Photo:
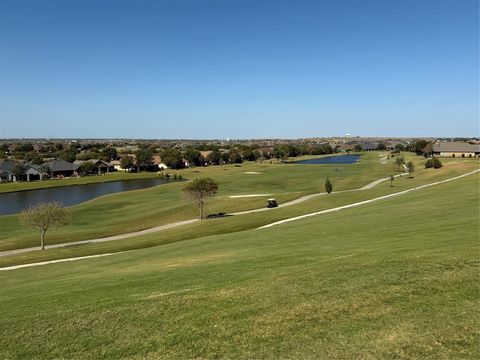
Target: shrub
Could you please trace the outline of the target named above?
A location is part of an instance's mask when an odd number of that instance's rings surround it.
[[[432,159],[432,164],[435,169],[441,168],[443,165],[440,160],[441,159],[435,158]]]
[[[427,159],[427,161],[425,163],[425,168],[431,168],[433,167],[433,163],[432,159]]]

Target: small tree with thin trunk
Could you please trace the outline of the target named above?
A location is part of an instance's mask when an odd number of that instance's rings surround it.
[[[394,175],[390,175],[390,187],[393,187],[393,183],[395,178]]]
[[[333,186],[329,178],[327,177],[325,184],[325,189],[328,195],[329,194],[332,192],[333,188]]]
[[[187,183],[183,189],[183,191],[186,197],[196,203],[200,213],[200,220],[203,220],[204,209],[205,203],[208,199],[213,198],[216,194],[218,190],[218,184],[211,178],[199,178]]]
[[[412,176],[412,172],[413,173],[415,169],[414,165],[410,160],[406,165],[406,169],[409,175]]]
[[[395,164],[397,168],[397,171],[401,171],[401,169],[403,166],[405,162],[404,158],[399,156],[395,158]]]
[[[21,222],[27,227],[31,228],[40,232],[41,248],[43,251],[45,247],[45,234],[50,229],[56,229],[68,224],[71,218],[71,214],[69,210],[62,207],[60,203],[56,202],[46,202],[31,206],[24,210],[20,215]]]

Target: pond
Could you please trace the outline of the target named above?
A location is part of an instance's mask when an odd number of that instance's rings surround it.
[[[127,180],[108,182],[47,188],[7,193],[0,193],[0,215],[6,215],[20,212],[25,208],[31,205],[47,201],[57,201],[66,206],[76,205],[103,195],[120,192],[147,188],[163,184],[169,181],[167,180],[153,178],[149,179],[145,179]]]
[[[361,155],[355,154],[347,154],[349,155],[344,155],[327,157],[310,159],[303,160],[292,162],[295,164],[351,164],[355,163],[359,161],[361,157]]]

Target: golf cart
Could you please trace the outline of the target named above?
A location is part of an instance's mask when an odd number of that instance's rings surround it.
[[[277,203],[276,199],[275,199],[272,198],[267,200],[267,208],[274,208],[278,207],[278,203]]]

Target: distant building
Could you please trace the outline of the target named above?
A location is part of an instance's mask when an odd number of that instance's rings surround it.
[[[480,156],[480,144],[472,144],[461,142],[438,142],[433,145],[433,156],[450,157],[466,158],[476,157]]]
[[[100,175],[102,173],[107,173],[114,169],[114,168],[111,164],[99,159],[91,159],[89,160],[76,160],[72,163],[75,165],[78,165],[78,168],[84,163],[88,161],[89,162],[93,163],[97,169],[97,171]]]
[[[80,165],[71,163],[61,159],[54,159],[43,164],[43,166],[47,169],[49,174],[51,178],[59,177],[63,177],[78,176],[78,172],[77,171]]]
[[[375,151],[377,148],[377,144],[371,143],[364,143],[366,144],[362,144],[362,151]]]
[[[1,161],[0,162],[0,182],[11,181],[16,181],[18,180],[12,172],[15,166],[18,165],[18,162],[10,160],[3,160]]]

